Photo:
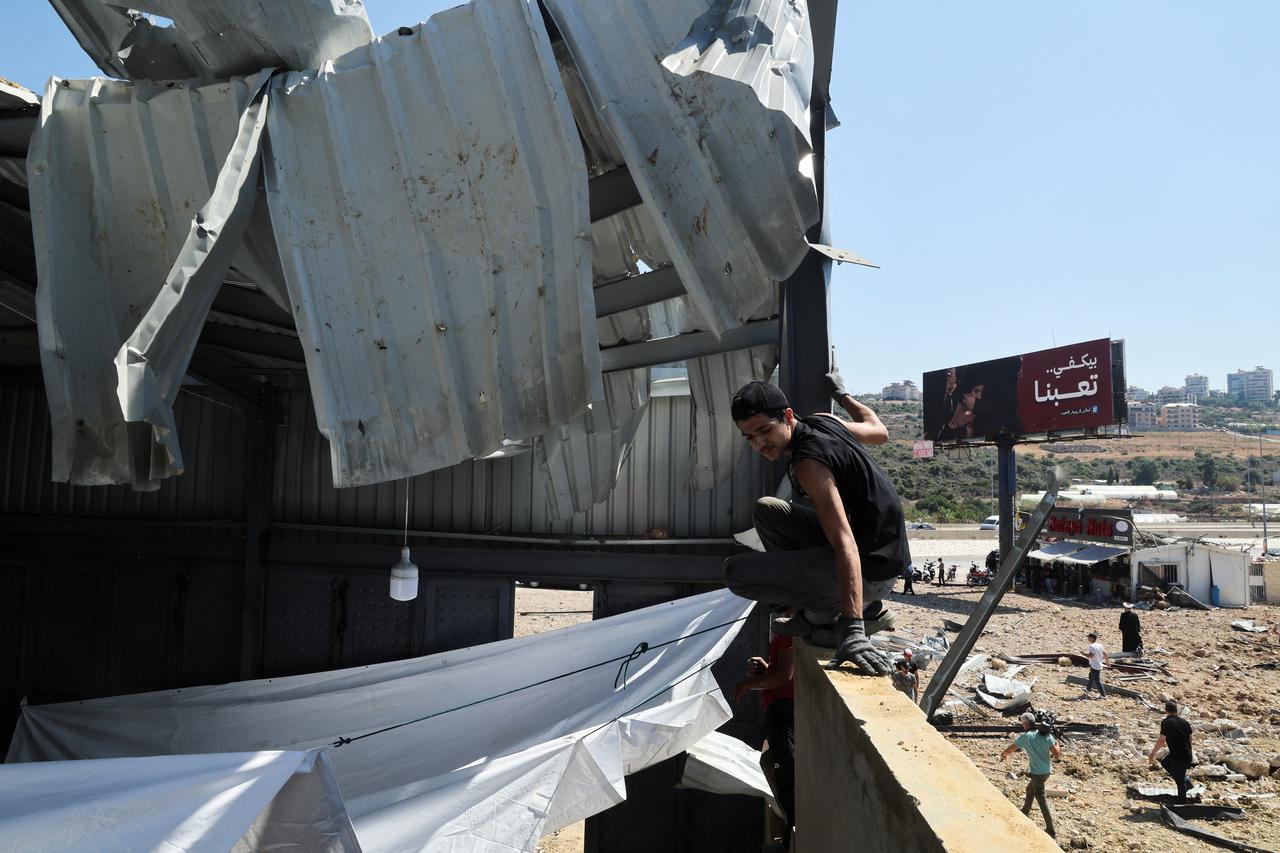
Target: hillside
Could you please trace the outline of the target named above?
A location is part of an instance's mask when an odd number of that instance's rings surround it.
[[[1280,442],[1265,441],[1260,465],[1257,439],[1210,430],[1191,432],[1154,432],[1134,437],[1039,445],[1023,445],[1018,448],[1018,492],[1042,491],[1055,468],[1068,480],[1089,481],[1096,480],[1142,484],[1169,483],[1186,499],[1171,504],[1163,503],[1150,510],[1206,517],[1246,517],[1245,504],[1262,500],[1253,494],[1260,472],[1280,472]],[[873,395],[858,398],[874,408],[889,429],[891,442],[873,451],[878,461],[890,475],[906,503],[908,518],[942,522],[976,521],[994,513],[995,449],[984,447],[945,452],[925,461],[912,459],[912,442],[922,435],[922,408],[919,402],[886,402]],[[1280,487],[1267,489],[1268,501],[1280,500]],[[1250,412],[1229,413],[1225,416],[1248,420]]]

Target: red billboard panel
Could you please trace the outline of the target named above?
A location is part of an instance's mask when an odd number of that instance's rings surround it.
[[[1112,402],[1111,342],[1108,338],[1022,355],[1018,389],[1018,409],[1023,431],[1027,433],[1056,432],[1115,424]]]
[[[1117,402],[1116,392],[1124,390],[1123,343],[1102,339],[1016,356],[933,371],[923,376],[924,438],[942,444],[1014,438],[1035,434],[1080,432],[1114,425],[1124,418],[1123,397]]]

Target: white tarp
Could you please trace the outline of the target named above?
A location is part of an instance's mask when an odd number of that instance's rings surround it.
[[[709,669],[726,649],[754,604],[720,590],[553,632],[408,660],[324,673],[24,708],[7,759],[11,762],[323,747],[341,737],[354,737],[399,725],[328,751],[328,755],[365,851],[442,851],[446,853],[533,850],[538,837],[623,801],[625,776],[686,750],[728,719],[731,713]],[[627,662],[642,642],[649,647]]]
[[[322,67],[319,72],[291,73],[272,95],[266,179],[271,215],[309,374],[319,427],[330,441],[335,486],[352,486],[411,476],[489,455],[503,446],[503,439],[525,440],[582,417],[591,401],[604,399],[591,286],[589,205],[582,150],[541,18],[522,0],[476,0],[379,39]]]
[[[774,797],[760,763],[762,753],[738,739],[719,732],[713,732],[688,749],[683,772],[678,787],[703,790],[713,793],[762,797],[780,817],[784,816]]]
[[[359,847],[330,766],[321,750],[301,752],[276,751],[46,762],[0,765],[0,851],[8,853],[140,853],[144,851],[221,851],[304,850],[310,853],[358,853]]]

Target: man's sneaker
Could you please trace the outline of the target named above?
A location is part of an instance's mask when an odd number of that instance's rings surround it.
[[[867,637],[881,631],[889,631],[893,630],[896,623],[896,618],[892,611],[885,609],[881,611],[880,615],[873,619],[866,620],[864,624]]]

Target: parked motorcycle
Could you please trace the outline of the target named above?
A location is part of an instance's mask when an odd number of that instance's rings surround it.
[[[993,576],[992,572],[984,568],[979,568],[976,563],[972,563],[966,578],[966,583],[971,586],[986,585],[990,584]]]

